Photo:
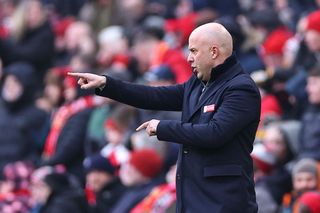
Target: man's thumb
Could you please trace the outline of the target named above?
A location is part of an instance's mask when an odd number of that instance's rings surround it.
[[[90,89],[95,87],[94,83],[92,82],[84,84],[81,86],[81,89]]]

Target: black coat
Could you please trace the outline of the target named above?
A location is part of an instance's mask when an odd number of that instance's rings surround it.
[[[39,160],[40,158],[39,144],[42,143],[44,135],[46,134],[45,124],[48,119],[49,115],[35,106],[34,99],[35,87],[36,83],[34,80],[36,73],[30,65],[25,63],[15,63],[5,69],[3,78],[4,82],[8,75],[15,76],[23,88],[21,96],[14,101],[6,101],[2,94],[0,99],[0,166],[0,170],[7,163],[19,160],[31,160],[35,162]],[[0,88],[3,90],[6,88]]]
[[[40,212],[41,213],[88,213],[88,207],[84,194],[78,192],[74,189],[72,190],[65,190],[65,191],[58,194],[52,194],[49,198],[49,199],[45,205],[41,207]]]
[[[129,187],[122,195],[113,207],[111,211],[109,212],[114,213],[127,213],[131,210],[141,201],[148,195],[155,186],[159,185],[161,180],[159,179],[154,179],[147,183],[141,185]]]
[[[13,162],[19,160],[26,160],[37,161],[40,157],[40,153],[37,153],[38,149],[36,143],[37,135],[43,131],[43,125],[48,117],[46,113],[38,109],[32,105],[28,105],[22,108],[18,111],[13,112],[7,109],[7,108],[1,100],[0,103],[0,145],[0,170],[6,163]]]
[[[43,159],[41,165],[54,165],[63,164],[67,169],[70,173],[78,177],[83,181],[84,181],[83,161],[85,156],[84,152],[86,131],[88,122],[92,109],[90,108],[77,113],[69,118],[69,119],[63,128],[58,138],[58,140],[55,154],[48,159]]]
[[[23,37],[17,43],[9,39],[0,39],[0,57],[3,61],[5,67],[6,66],[16,62],[23,61],[30,63],[34,66],[37,72],[37,81],[39,84],[41,83],[46,71],[52,64],[52,59],[54,55],[54,35],[49,22],[46,22],[37,28],[32,30],[27,30]]]
[[[125,191],[126,187],[122,185],[119,178],[116,178],[111,182],[106,185],[101,191],[96,194],[96,205],[90,207],[90,212],[95,213],[106,213],[110,212],[113,207],[121,197]]]
[[[311,158],[315,159],[319,161],[320,159],[320,142],[319,138],[320,134],[320,106],[318,105],[310,105],[304,113],[302,119],[301,139],[300,144],[300,150],[299,157],[302,158]]]
[[[161,120],[157,128],[157,136],[159,140],[172,141],[180,144],[176,181],[177,185],[177,212],[204,213],[210,212],[219,213],[250,213],[257,212],[257,207],[254,188],[252,160],[250,156],[260,116],[260,105],[261,101],[259,92],[255,84],[248,74],[243,71],[235,56],[231,56],[225,62],[212,70],[212,81],[198,104],[198,99],[201,92],[203,83],[193,76],[183,84],[165,87],[151,87],[120,82],[108,77],[106,86],[102,91],[96,90],[97,94],[104,96],[141,108],[157,110],[171,110],[182,111],[182,121]]]

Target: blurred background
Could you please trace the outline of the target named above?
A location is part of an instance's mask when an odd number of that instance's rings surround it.
[[[257,200],[260,213],[320,213],[320,207],[320,37],[320,0],[314,0],[152,0],[0,0],[0,213],[94,212],[135,213],[166,213],[175,212],[175,165],[179,145],[169,142],[158,141],[156,137],[149,137],[144,131],[135,132],[136,127],[148,119],[180,119],[180,112],[147,111],[133,108],[108,99],[95,96],[94,91],[80,90],[75,79],[66,75],[69,71],[105,74],[121,80],[154,86],[164,86],[183,83],[188,80],[192,73],[186,58],[188,51],[188,37],[193,29],[202,24],[215,21],[225,26],[233,36],[235,53],[243,66],[259,87],[262,99],[261,119],[252,153]]]

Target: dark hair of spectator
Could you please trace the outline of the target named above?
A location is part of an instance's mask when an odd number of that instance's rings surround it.
[[[270,32],[274,29],[282,25],[277,13],[274,9],[268,8],[270,9],[266,9],[255,11],[254,11],[250,14],[249,15],[249,19],[252,25],[256,27],[261,26],[265,28]]]
[[[162,29],[158,27],[143,27],[139,33],[135,36],[135,41],[139,41],[142,42],[148,40],[161,40],[163,39],[165,34],[163,29]]]

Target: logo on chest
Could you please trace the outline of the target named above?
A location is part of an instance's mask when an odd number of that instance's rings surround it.
[[[214,112],[215,110],[215,104],[210,104],[212,105],[208,105],[204,106],[203,111],[205,113],[210,112]]]

